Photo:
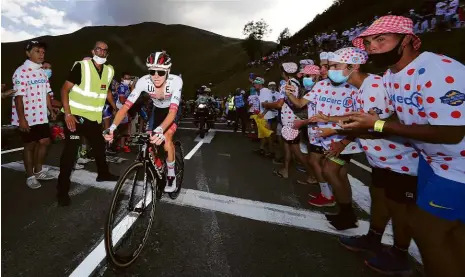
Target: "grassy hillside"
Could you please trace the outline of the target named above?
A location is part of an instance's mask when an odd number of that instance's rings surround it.
[[[150,52],[165,49],[171,54],[173,61],[172,73],[177,74],[182,73],[184,84],[183,95],[192,96],[196,88],[203,84],[210,82],[217,84],[228,78],[235,72],[245,69],[248,58],[241,45],[242,40],[225,37],[203,30],[183,25],[168,25],[150,22],[127,26],[108,26],[86,27],[74,33],[55,37],[47,36],[38,38],[49,45],[45,58],[53,64],[53,76],[51,80],[52,89],[58,93],[74,61],[90,55],[90,51],[96,40],[108,41],[110,53],[107,61],[115,67],[117,77],[124,71],[128,71],[134,75],[141,76],[146,74],[145,60]],[[16,68],[24,62],[25,54],[24,49],[26,42],[17,42],[13,43],[2,43],[2,49],[1,74],[2,82],[11,87],[11,78]],[[10,101],[2,101],[2,124],[7,123],[10,113]],[[265,51],[275,47],[274,43],[267,42],[263,44]]]

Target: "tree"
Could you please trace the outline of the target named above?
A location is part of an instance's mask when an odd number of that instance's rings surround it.
[[[285,43],[285,41],[289,39],[291,36],[289,29],[289,28],[286,27],[279,35],[277,41],[278,44],[280,45],[284,43]]]
[[[243,33],[247,38],[243,42],[243,46],[247,53],[251,61],[255,59],[255,54],[258,52],[261,56],[262,50],[260,41],[265,37],[270,34],[272,30],[270,29],[268,24],[261,18],[258,22],[251,21],[246,24],[243,29]]]

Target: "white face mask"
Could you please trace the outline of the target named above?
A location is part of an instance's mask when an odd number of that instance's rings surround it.
[[[93,58],[93,59],[96,63],[100,65],[105,63],[106,62],[106,58],[102,58],[97,56],[98,55],[94,55]]]
[[[123,80],[123,84],[127,85],[128,86],[131,82],[131,80]]]

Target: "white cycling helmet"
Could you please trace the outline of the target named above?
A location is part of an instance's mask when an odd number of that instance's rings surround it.
[[[158,52],[152,53],[148,56],[146,62],[146,66],[149,68],[147,69],[162,68],[168,70],[170,69],[172,65],[170,56],[164,51],[162,52]]]

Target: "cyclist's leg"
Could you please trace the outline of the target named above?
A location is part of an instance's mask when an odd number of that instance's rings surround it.
[[[176,180],[175,175],[176,177],[175,168],[175,147],[173,141],[173,137],[175,132],[177,128],[177,125],[174,121],[173,123],[168,129],[165,133],[165,141],[164,148],[167,153],[166,163],[167,165],[167,175],[168,183],[164,190],[167,192],[171,192],[175,191],[176,187]]]

